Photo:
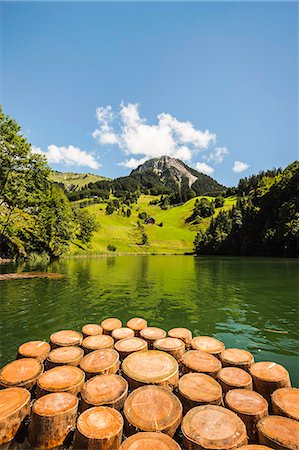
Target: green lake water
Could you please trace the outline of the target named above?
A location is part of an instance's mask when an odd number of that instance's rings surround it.
[[[212,335],[223,341],[227,347],[238,347],[247,349],[253,353],[257,361],[270,360],[283,364],[290,372],[293,384],[299,387],[299,374],[298,339],[299,332],[298,313],[298,260],[259,258],[235,258],[225,257],[209,258],[186,256],[111,256],[77,259],[64,259],[45,267],[34,267],[34,270],[45,270],[65,274],[63,279],[30,279],[0,281],[1,309],[1,366],[15,357],[18,346],[25,341],[36,339],[47,339],[51,333],[60,329],[79,329],[86,323],[99,323],[105,318],[111,316],[119,317],[125,323],[130,317],[143,316],[152,325],[168,329],[175,327],[186,327],[191,329],[194,335]],[[21,267],[11,264],[2,264],[0,268],[2,273],[20,270],[27,271],[33,268],[25,265]]]

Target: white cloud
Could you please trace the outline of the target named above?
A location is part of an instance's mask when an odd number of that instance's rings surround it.
[[[47,159],[49,163],[55,164],[60,163],[68,165],[74,165],[90,167],[92,169],[98,169],[101,165],[94,157],[94,156],[79,148],[71,145],[67,146],[68,147],[62,146],[50,145],[47,147],[47,151],[43,151],[38,147],[32,146],[32,151],[35,153],[43,154]]]
[[[132,158],[126,160],[119,163],[117,164],[120,166],[132,169],[138,168],[137,167],[142,164],[146,161],[146,158],[137,159],[132,157]]]
[[[235,161],[234,164],[233,168],[233,172],[238,173],[240,173],[248,169],[250,165],[244,162],[239,161]]]
[[[211,163],[218,164],[222,163],[225,156],[229,154],[229,152],[227,148],[225,147],[215,147],[214,151],[210,153],[209,154],[209,155],[203,157],[206,161]]]
[[[214,171],[214,169],[212,167],[205,163],[198,162],[195,167],[197,171],[207,175],[211,175]]]

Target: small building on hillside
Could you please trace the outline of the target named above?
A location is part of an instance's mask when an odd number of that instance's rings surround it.
[[[150,216],[151,217],[147,217],[144,222],[145,224],[149,225],[153,225],[155,224],[155,220],[154,218]]]

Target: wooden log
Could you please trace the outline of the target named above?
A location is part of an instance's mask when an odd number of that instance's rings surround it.
[[[253,383],[251,375],[249,373],[242,369],[234,367],[225,367],[220,370],[217,375],[217,379],[221,386],[224,394],[228,392],[229,390],[238,388],[239,389],[244,389],[253,390]]]
[[[96,375],[115,374],[118,370],[120,365],[119,358],[119,354],[113,349],[100,349],[92,352],[88,354],[82,359],[80,363],[80,368],[85,372],[87,380],[88,379]]]
[[[155,340],[160,339],[166,337],[166,333],[163,329],[155,327],[146,327],[140,331],[140,337],[146,341],[149,349],[153,349],[153,344]]]
[[[20,346],[18,350],[17,359],[28,357],[26,358],[34,358],[38,359],[42,364],[47,357],[51,349],[50,345],[48,342],[37,340],[39,341],[31,341],[24,343]]]
[[[185,328],[174,328],[168,331],[168,335],[169,337],[181,339],[185,344],[187,349],[188,348],[189,348],[191,344],[192,338],[192,333],[189,329]]]
[[[42,449],[50,449],[62,445],[70,432],[75,428],[76,422],[76,418],[78,407],[78,399],[75,395],[64,392],[59,393],[50,393],[36,400],[33,405],[32,410],[31,421],[29,426],[28,441],[32,447]]]
[[[183,446],[184,450],[203,450],[207,449],[212,450],[233,450],[247,443],[246,427],[240,418],[233,412],[220,406],[208,405],[194,407],[185,415],[182,422]]]
[[[84,355],[84,351],[81,347],[71,346],[69,347],[59,347],[51,351],[48,356],[46,362],[47,369],[49,369],[58,366],[65,365],[78,366],[80,362]]]
[[[92,335],[94,336],[89,336],[84,339],[83,338],[82,347],[84,350],[85,354],[87,354],[93,351],[108,348],[113,348],[114,346],[114,339],[109,335]]]
[[[30,415],[30,392],[26,389],[18,387],[13,387],[0,390],[0,446],[14,438],[26,417]]]
[[[182,356],[181,363],[181,369],[183,373],[196,372],[200,373],[204,373],[213,377],[216,378],[217,374],[221,368],[221,362],[214,356],[206,352],[198,350],[190,350]]]
[[[219,383],[215,379],[208,375],[200,373],[188,373],[180,378],[178,385],[178,395],[183,405],[184,410],[184,414],[194,407],[202,405],[209,404],[217,405],[221,406],[222,402],[222,389]]]
[[[112,332],[114,330],[122,327],[122,323],[119,319],[115,318],[107,318],[101,322],[101,325],[103,329],[103,333],[107,335],[108,334],[109,336]]]
[[[250,442],[258,442],[258,436],[256,427],[259,420],[268,415],[268,404],[264,397],[254,391],[245,389],[235,389],[228,391],[225,397],[225,406],[234,412],[242,419],[245,424],[247,430],[247,434]]]
[[[185,345],[183,341],[179,339],[175,338],[167,337],[165,338],[157,339],[153,344],[154,349],[163,351],[168,353],[174,357],[177,361],[180,361],[182,357],[185,352]]]
[[[125,430],[126,436],[134,434],[138,431],[159,431],[173,437],[182,419],[182,406],[178,398],[168,390],[158,386],[154,386],[150,385],[141,387],[131,392],[124,404]]]
[[[85,379],[85,375],[83,371],[79,368],[74,366],[68,366],[58,366],[51,369],[43,373],[39,378],[37,382],[37,388],[36,392],[37,398],[50,393],[67,392],[76,395],[81,392]]]
[[[81,392],[81,409],[85,410],[91,407],[98,406],[109,406],[118,410],[123,408],[125,399],[127,398],[128,388],[128,384],[126,380],[119,375],[113,374],[101,375],[93,377],[85,383]]]
[[[43,364],[34,358],[22,358],[17,360],[13,361],[5,366],[0,370],[0,386],[5,388],[6,387],[22,387],[27,389],[30,391],[35,385],[39,377],[43,372]]]
[[[250,444],[243,446],[239,447],[239,450],[271,450],[270,447],[264,446],[265,445],[255,444]]]
[[[192,349],[204,351],[218,357],[225,348],[225,344],[220,341],[212,337],[208,336],[197,336],[199,337],[194,337],[191,342]]]
[[[299,388],[280,388],[275,391],[271,396],[272,406],[272,410],[274,415],[281,415],[299,421]]]
[[[266,398],[266,399],[270,404],[271,398],[271,394],[277,389],[283,387],[291,387],[290,379],[288,371],[281,365],[273,362],[257,362],[250,367],[249,371],[253,379],[254,385],[254,389]]]
[[[96,324],[87,324],[83,326],[82,329],[83,338],[86,338],[87,336],[100,335],[103,333],[103,329],[100,325]]]
[[[45,272],[22,272],[20,273],[12,273],[0,274],[0,281],[16,279],[23,279],[42,278],[46,278],[55,279],[64,277],[64,274]]]
[[[181,448],[177,442],[169,436],[163,433],[157,432],[140,432],[127,438],[121,445],[119,450],[181,450]]]
[[[105,406],[89,408],[80,415],[77,422],[77,429],[75,434],[73,450],[119,450],[121,443],[123,427],[123,418],[119,411]]]
[[[140,331],[145,328],[147,327],[147,322],[146,320],[142,318],[137,317],[129,320],[126,324],[127,327],[132,329],[134,332],[136,337],[139,337],[140,335]]]
[[[111,334],[114,340],[117,341],[123,339],[130,338],[134,337],[134,331],[131,329],[127,327],[121,327],[114,330],[113,330]]]
[[[268,446],[273,449],[280,450],[299,450],[299,422],[292,419],[281,416],[273,415],[269,415],[258,422],[257,426],[259,441],[260,444]]]
[[[228,348],[223,351],[220,355],[220,359],[223,367],[234,366],[232,367],[237,367],[242,369],[247,370],[251,367],[254,362],[254,358],[252,354],[249,352],[245,350],[236,348]]]
[[[59,347],[74,346],[80,346],[82,342],[83,338],[82,334],[76,331],[70,330],[61,330],[50,335],[50,340],[52,349]]]
[[[114,346],[114,347],[118,352],[122,360],[128,356],[130,354],[135,352],[144,351],[148,350],[148,346],[146,341],[140,338],[136,337],[132,338],[130,338],[121,340],[116,342]]]
[[[172,389],[177,386],[179,374],[178,373],[178,363],[172,356],[167,353],[155,350],[147,350],[149,351],[135,352],[125,358],[122,364],[122,368],[124,376],[128,381],[131,389],[134,389],[141,386],[149,384],[154,384]]]

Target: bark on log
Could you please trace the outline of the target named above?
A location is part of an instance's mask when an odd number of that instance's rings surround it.
[[[145,328],[147,327],[147,322],[145,319],[136,317],[129,320],[126,325],[127,327],[132,329],[134,332],[136,337],[139,337],[140,335],[140,331]]]
[[[169,436],[165,434],[157,432],[141,432],[128,437],[122,444],[119,450],[182,450],[178,443]]]
[[[118,410],[122,410],[128,391],[128,382],[122,377],[115,374],[111,374],[107,375],[101,375],[93,377],[85,383],[81,392],[81,410],[83,411],[91,407],[98,406],[108,406]]]
[[[87,324],[83,326],[81,330],[84,338],[88,336],[99,335],[100,335],[103,333],[103,329],[100,325],[96,324]]]
[[[221,368],[221,362],[214,356],[206,352],[198,350],[190,350],[182,356],[181,363],[181,369],[183,373],[196,372],[200,373],[204,373],[213,377],[216,378],[217,374]]]
[[[140,331],[140,337],[146,341],[149,349],[153,349],[153,345],[154,341],[158,339],[164,338],[166,337],[166,333],[163,329],[156,327],[146,327]]]
[[[113,330],[111,334],[114,340],[117,341],[123,339],[130,338],[134,337],[134,331],[131,329],[127,327],[123,327]]]
[[[74,346],[80,346],[82,342],[84,336],[80,333],[72,330],[61,330],[50,335],[50,340],[52,349],[59,347]]]
[[[13,387],[0,390],[0,446],[14,438],[26,417],[30,415],[30,392],[24,388],[14,387]]]
[[[87,354],[93,351],[108,348],[113,348],[114,346],[114,339],[109,335],[92,335],[94,336],[89,336],[84,339],[82,343],[82,347],[84,350],[85,354]]]
[[[179,339],[175,338],[168,337],[164,338],[155,340],[153,345],[154,349],[163,351],[169,354],[174,357],[177,361],[180,361],[182,357],[185,352],[185,345],[183,341]]]
[[[271,398],[271,394],[276,390],[283,387],[291,387],[290,379],[288,371],[281,365],[273,362],[259,362],[254,364],[250,367],[249,371],[253,379],[254,385],[254,389],[266,398],[266,399],[270,404]]]
[[[46,361],[46,365],[47,369],[50,369],[59,366],[63,365],[78,366],[80,362],[84,355],[84,352],[82,348],[73,346],[68,347],[60,347],[55,349],[50,352],[48,356]]]
[[[253,390],[253,383],[251,375],[247,372],[242,369],[234,367],[225,367],[220,370],[217,375],[217,379],[222,387],[224,394],[228,392],[229,390],[238,388],[243,389]]]
[[[146,341],[142,339],[137,337],[133,337],[133,338],[124,339],[116,342],[114,346],[115,350],[117,350],[119,354],[121,359],[123,360],[130,354],[135,352],[144,351],[148,350],[148,346]]]
[[[66,392],[76,395],[81,392],[85,379],[85,375],[83,371],[79,368],[74,366],[57,366],[43,373],[39,378],[37,384],[36,395],[38,398],[49,393]]]
[[[222,389],[219,383],[215,379],[210,376],[205,374],[195,373],[191,373],[184,375],[180,378],[178,386],[178,395],[183,405],[184,410],[184,414],[194,407],[207,404],[211,404],[221,406],[222,402]]]
[[[251,367],[254,362],[254,358],[252,354],[249,352],[245,350],[236,348],[228,348],[223,351],[220,355],[220,359],[223,367],[227,367],[231,366],[240,368],[246,370],[247,370]]]
[[[187,349],[190,347],[192,339],[192,333],[189,329],[185,328],[174,328],[168,331],[168,335],[169,337],[181,339],[185,344]]]
[[[270,447],[264,446],[265,445],[255,444],[250,444],[243,446],[239,447],[239,450],[271,450]]]
[[[13,361],[5,366],[0,370],[0,387],[23,387],[29,390],[29,391],[33,389],[38,379],[43,372],[43,364],[34,358],[23,358]]]
[[[115,318],[107,318],[101,322],[101,325],[103,329],[103,333],[107,335],[108,334],[109,336],[112,332],[114,330],[122,327],[122,323],[119,319]]]
[[[80,363],[80,368],[85,372],[87,380],[88,379],[96,375],[111,374],[115,374],[118,370],[120,365],[118,352],[113,349],[103,349],[94,351],[88,354],[82,359]]]
[[[30,341],[21,345],[18,350],[17,359],[28,357],[26,358],[34,358],[38,359],[42,364],[47,357],[51,349],[51,348],[49,343],[44,341]]]
[[[191,345],[194,350],[199,350],[204,351],[218,357],[225,348],[225,345],[220,341],[212,337],[208,336],[197,336],[199,337],[194,337],[191,342]]]
[[[273,449],[280,450],[299,450],[299,422],[292,419],[280,416],[272,415],[264,418],[259,421],[257,425],[259,440],[260,444],[268,446]]]
[[[271,397],[273,414],[280,415],[299,421],[299,388],[280,388],[273,393]]]

